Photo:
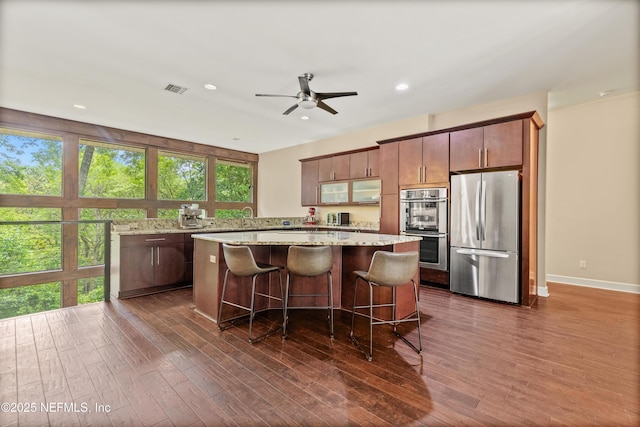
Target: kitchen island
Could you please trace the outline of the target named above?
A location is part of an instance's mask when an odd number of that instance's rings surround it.
[[[349,310],[353,303],[353,293],[355,277],[353,270],[368,270],[373,253],[378,250],[398,252],[418,251],[420,238],[412,236],[402,236],[383,234],[337,231],[248,231],[244,232],[216,233],[194,235],[194,269],[193,288],[196,311],[216,322],[226,266],[221,244],[245,245],[249,246],[257,262],[286,266],[287,248],[292,245],[302,245],[309,246],[328,245],[332,247],[333,257],[332,275],[333,281],[334,308]],[[227,299],[231,298],[237,303],[247,305],[250,297],[250,278],[241,278],[230,275]],[[397,293],[397,315],[399,319],[410,314],[415,310],[413,287],[400,287]],[[275,275],[264,275],[258,278],[257,283],[271,295],[279,295],[279,285]],[[387,288],[374,289],[374,303],[391,300],[391,290]],[[296,286],[304,292],[312,288],[316,278],[308,278],[296,277]],[[291,307],[320,305],[327,304],[310,296],[308,300],[292,301]],[[375,316],[381,319],[389,319],[392,313],[388,307],[374,312]],[[268,306],[269,302],[256,303],[257,310],[266,310],[280,307]],[[358,299],[367,298],[368,292],[364,287],[360,287]],[[282,271],[283,283],[287,273],[286,268]],[[419,281],[419,272],[417,268],[414,280]]]

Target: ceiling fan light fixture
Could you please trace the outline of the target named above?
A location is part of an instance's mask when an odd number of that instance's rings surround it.
[[[302,100],[298,102],[299,107],[306,109],[311,109],[316,107],[316,102],[310,99],[306,99],[308,100]]]

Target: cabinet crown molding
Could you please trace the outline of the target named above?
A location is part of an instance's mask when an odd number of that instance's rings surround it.
[[[536,125],[538,129],[544,128],[544,123],[537,111],[531,111],[513,115],[490,119],[473,123],[465,124],[443,129],[434,130],[416,134],[408,135],[377,141],[379,145],[410,139],[417,138],[444,133],[463,130],[506,122],[524,119],[531,119]]]

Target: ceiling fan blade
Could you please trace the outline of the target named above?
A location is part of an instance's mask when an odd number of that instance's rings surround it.
[[[317,93],[315,94],[317,99],[320,100],[332,98],[349,96],[353,96],[357,95],[357,92],[335,92],[331,93]]]
[[[309,80],[306,75],[303,75],[298,77],[300,86],[302,92],[310,96]]]
[[[293,111],[298,107],[298,104],[296,103],[284,112],[283,115],[287,115]]]
[[[255,96],[272,97],[284,97],[297,98],[297,96],[289,95],[271,94],[255,94]]]
[[[322,101],[318,101],[316,106],[334,115],[338,113],[338,112],[323,102]]]

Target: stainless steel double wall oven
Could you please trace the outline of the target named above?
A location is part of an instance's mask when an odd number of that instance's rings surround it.
[[[412,235],[422,237],[420,244],[420,266],[440,270],[447,271],[448,267],[447,254],[448,219],[447,208],[448,204],[446,188],[425,188],[423,189],[408,189],[400,191],[400,228],[401,234]]]

